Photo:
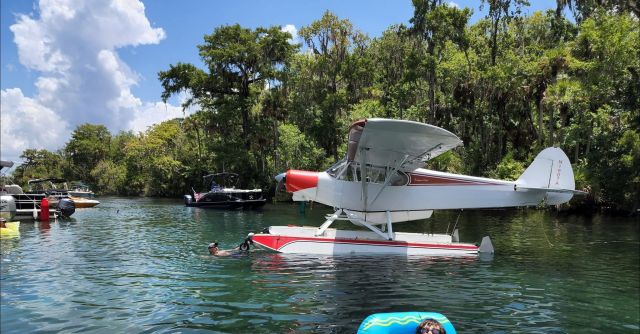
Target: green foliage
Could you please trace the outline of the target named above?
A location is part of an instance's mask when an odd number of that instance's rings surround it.
[[[320,148],[318,148],[317,144],[305,136],[295,125],[289,124],[281,124],[278,128],[280,141],[276,151],[282,162],[281,165],[285,169],[297,169],[310,170],[317,169],[319,165],[323,162],[326,153]]]
[[[243,175],[243,186],[274,188],[273,176],[288,168],[321,170],[345,155],[348,126],[356,119],[382,117],[413,120],[435,124],[461,136],[466,148],[448,152],[429,162],[430,169],[516,180],[534,155],[547,146],[560,146],[573,161],[577,188],[590,188],[597,204],[631,212],[638,209],[640,170],[640,22],[625,3],[558,1],[558,10],[521,15],[527,0],[485,0],[481,6],[488,6],[487,17],[469,25],[471,10],[452,7],[439,0],[413,0],[414,10],[408,25],[392,25],[377,38],[369,39],[348,20],[328,11],[298,31],[306,48],[289,43],[290,35],[277,27],[251,29],[237,25],[216,27],[197,48],[205,67],[179,62],[158,73],[164,101],[181,92],[189,93],[183,107],[195,106],[199,111],[187,117],[157,124],[142,134],[123,132],[113,136],[101,125],[84,124],[78,127],[62,152],[26,150],[22,156],[26,161],[13,175],[18,183],[33,177],[60,176],[92,182],[104,193],[176,196],[199,184],[206,173],[230,170]],[[562,9],[568,6],[573,11],[577,23],[562,17]]]
[[[61,154],[55,153],[46,150],[26,149],[20,157],[24,161],[21,165],[17,167],[13,173],[13,181],[24,188],[29,180],[33,179],[53,177],[59,178],[63,176],[63,172],[68,165],[64,160]]]
[[[520,161],[515,160],[512,153],[510,152],[503,158],[493,171],[492,170],[489,174],[490,177],[504,180],[517,180],[521,176],[525,169],[524,163]]]
[[[449,151],[440,155],[428,163],[429,168],[440,171],[452,173],[463,173],[464,171],[463,165],[464,163],[461,156],[454,151]]]
[[[91,172],[92,177],[95,181],[95,191],[100,195],[106,195],[127,194],[127,183],[126,185],[127,176],[126,166],[122,165],[118,165],[109,160],[101,160]]]
[[[108,156],[109,152],[111,135],[106,127],[102,125],[84,124],[77,127],[71,135],[71,139],[67,144],[64,151],[74,167],[72,171],[72,179],[82,179],[93,183],[90,173],[93,168],[102,160]]]

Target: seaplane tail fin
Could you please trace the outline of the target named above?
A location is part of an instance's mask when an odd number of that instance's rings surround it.
[[[564,203],[570,200],[574,194],[580,194],[584,192],[575,190],[575,183],[573,171],[568,156],[559,148],[553,147],[549,147],[540,152],[529,167],[525,171],[516,182],[515,191],[531,191],[546,192],[546,203],[550,205],[555,205]]]

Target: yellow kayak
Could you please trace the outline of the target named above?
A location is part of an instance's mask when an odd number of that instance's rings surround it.
[[[0,227],[0,236],[5,237],[10,237],[19,236],[20,232],[19,231],[20,222],[7,222],[5,223],[6,227]]]

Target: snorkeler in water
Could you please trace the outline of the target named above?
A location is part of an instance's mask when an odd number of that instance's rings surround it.
[[[218,242],[209,243],[208,248],[209,254],[216,256],[227,256],[245,253],[249,251],[251,245],[253,245],[253,242],[251,238],[253,235],[253,233],[250,233],[247,238],[245,238],[241,244],[234,248],[229,250],[223,250],[219,248]]]
[[[208,250],[211,255],[216,256],[229,256],[235,253],[236,253],[237,249],[227,250],[223,250],[219,249],[219,246],[217,242],[213,242],[215,243],[210,243],[208,246]]]

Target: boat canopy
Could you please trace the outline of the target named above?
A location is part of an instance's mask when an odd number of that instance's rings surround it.
[[[15,164],[11,161],[8,161],[0,160],[0,169],[5,168],[10,168]]]
[[[45,182],[58,183],[65,183],[66,181],[65,179],[57,178],[44,178],[42,179],[33,179],[28,181],[28,184],[47,183]]]
[[[235,173],[227,172],[223,172],[219,173],[213,173],[203,176],[203,180],[204,184],[209,189],[213,184],[228,188],[232,188],[236,187],[239,181],[239,175]]]
[[[60,178],[44,178],[42,179],[33,179],[28,181],[29,189],[31,191],[42,190],[46,191],[51,190],[66,190],[67,186],[66,184],[67,180]],[[57,185],[62,185],[61,187]]]

